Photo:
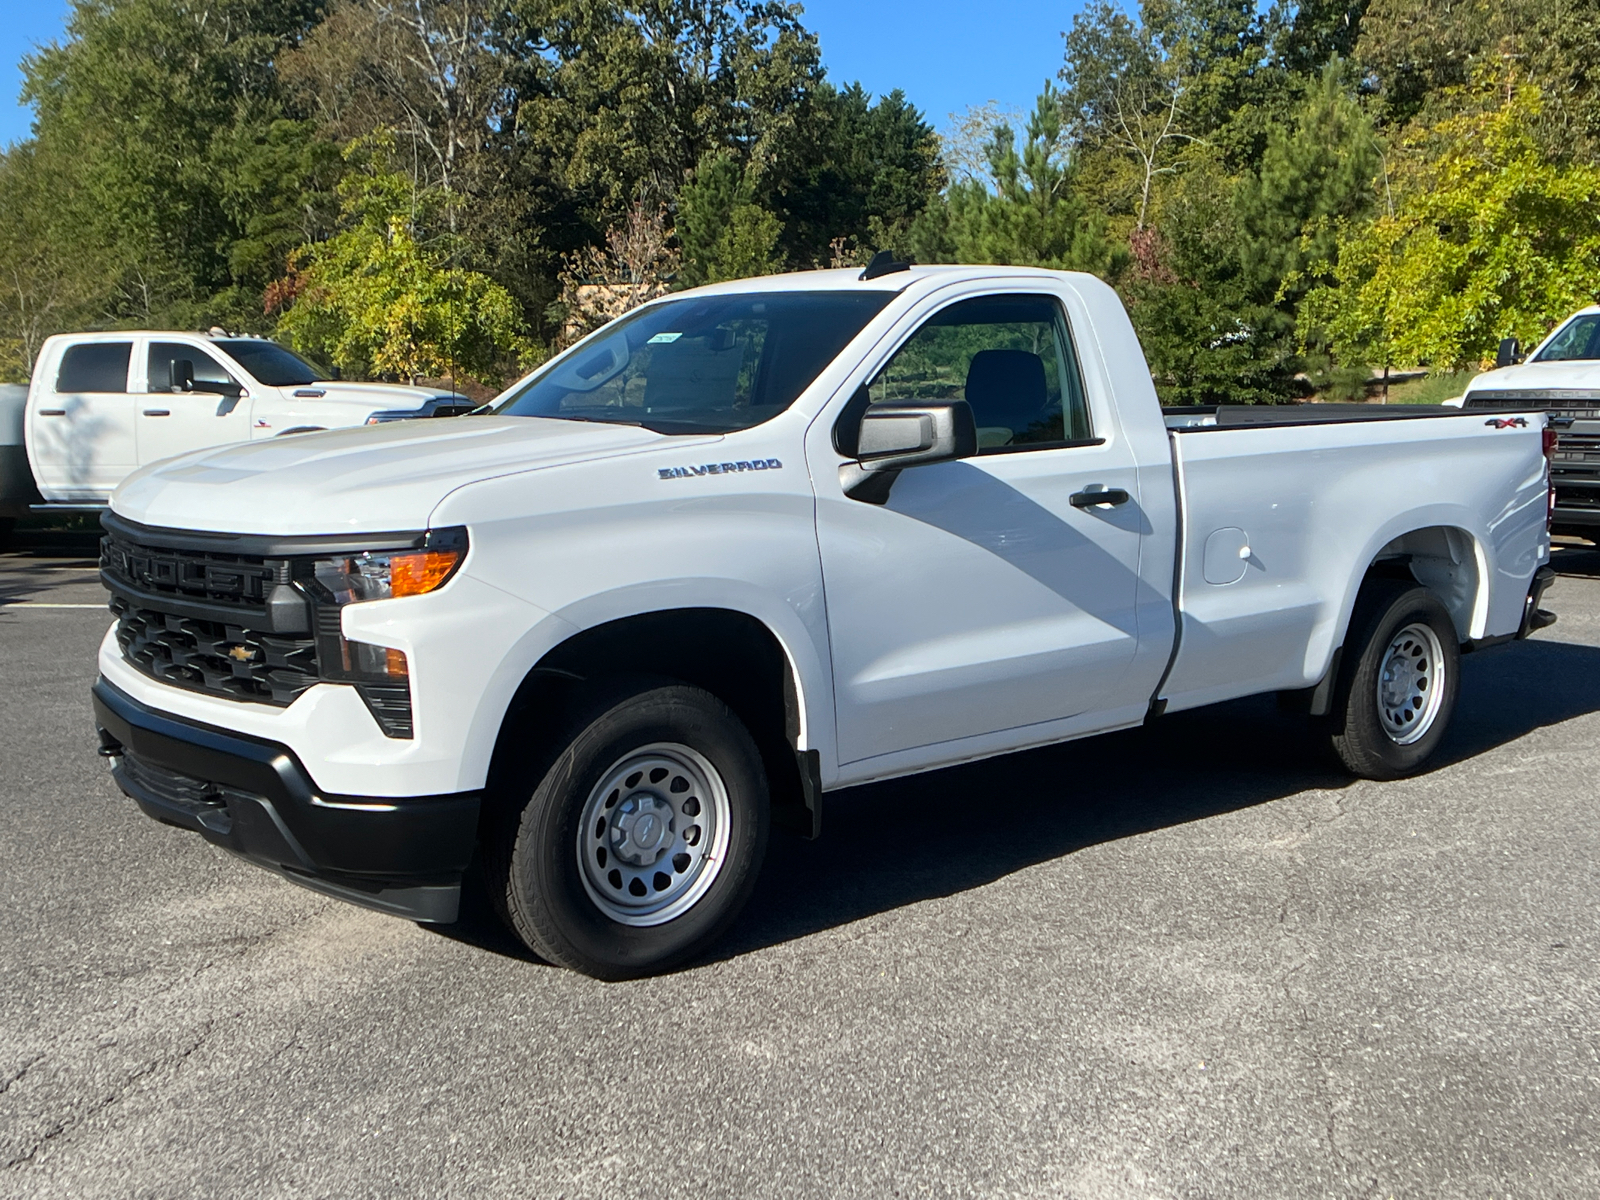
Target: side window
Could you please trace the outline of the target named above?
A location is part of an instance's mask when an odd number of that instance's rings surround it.
[[[148,355],[148,391],[153,392],[171,392],[174,387],[173,363],[184,359],[192,363],[194,380],[198,383],[214,383],[229,384],[235,382],[227,371],[213,358],[199,348],[179,343],[151,342]]]
[[[965,399],[972,408],[977,428],[980,453],[1046,447],[1093,438],[1079,365],[1060,302],[1047,296],[1009,295],[976,298],[956,303],[934,315],[894,355],[868,386],[871,403]]]
[[[63,355],[56,380],[55,390],[59,393],[126,393],[131,349],[131,342],[93,342],[68,347]]]

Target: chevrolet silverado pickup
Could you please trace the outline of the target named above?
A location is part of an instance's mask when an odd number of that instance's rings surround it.
[[[1558,438],[1551,458],[1554,491],[1552,532],[1600,542],[1600,306],[1589,306],[1572,315],[1524,357],[1514,338],[1502,342],[1496,369],[1479,375],[1470,382],[1462,402],[1463,410],[1534,411],[1545,413]]]
[[[625,314],[512,387],[486,412],[425,429],[412,422],[270,440],[182,456],[129,477],[106,513],[101,568],[116,620],[101,646],[93,710],[117,784],[146,812],[310,888],[418,921],[454,921],[469,862],[515,934],[544,959],[607,979],[656,971],[697,954],[726,928],[752,888],[771,824],[817,835],[823,795],[860,784],[1141,724],[1160,713],[1277,692],[1321,724],[1349,771],[1380,780],[1421,770],[1449,726],[1462,651],[1511,640],[1546,622],[1549,475],[1542,415],[1425,408],[1162,409],[1133,328],[1114,291],[1092,276],[1005,267],[879,265],[733,282],[672,295]]]

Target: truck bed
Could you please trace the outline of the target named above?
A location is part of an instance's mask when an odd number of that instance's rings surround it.
[[[1350,422],[1461,417],[1464,410],[1433,405],[1379,405],[1355,403],[1343,404],[1303,403],[1299,404],[1258,405],[1163,406],[1162,411],[1168,429],[1182,432],[1210,429],[1269,425],[1274,426],[1313,425]],[[1492,410],[1514,413],[1526,410],[1515,404],[1506,404],[1504,408]],[[1475,406],[1471,412],[1480,413],[1488,410]]]

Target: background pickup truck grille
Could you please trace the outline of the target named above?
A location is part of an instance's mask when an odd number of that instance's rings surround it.
[[[118,619],[117,639],[129,664],[160,681],[192,690],[285,707],[319,680],[315,638],[263,634],[233,624],[165,613],[140,605],[126,597],[114,594],[110,607]]]
[[[277,567],[263,559],[195,551],[185,551],[137,545],[112,535],[102,539],[101,568],[109,580],[151,596],[164,596],[207,604],[258,608],[263,606],[278,574]]]

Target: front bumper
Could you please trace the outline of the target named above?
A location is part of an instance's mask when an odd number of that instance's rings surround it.
[[[457,919],[461,880],[475,845],[481,792],[398,798],[323,794],[290,748],[170,715],[143,705],[102,677],[91,690],[103,754],[113,759],[113,775],[120,788],[151,818],[194,831],[212,842],[304,886],[370,908],[419,921],[443,923]]]

